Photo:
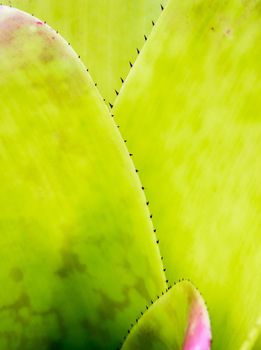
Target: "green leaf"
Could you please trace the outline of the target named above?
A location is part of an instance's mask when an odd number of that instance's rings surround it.
[[[209,350],[211,345],[211,334],[210,323],[207,310],[203,300],[199,293],[190,282],[184,281],[175,285],[155,302],[136,323],[130,333],[123,345],[122,350],[132,350],[140,349],[163,350],[167,349],[180,350],[180,349],[187,350],[199,349],[202,350]]]
[[[137,56],[136,48],[141,49],[144,43],[144,35],[148,35],[153,27],[152,19],[155,23],[161,12],[160,2],[164,3],[168,0],[105,0],[26,0],[5,0],[1,2],[7,5],[11,5],[35,15],[59,31],[74,48],[81,57],[84,63],[89,69],[92,76],[106,102],[113,103],[116,96],[115,90],[119,92],[121,85],[121,76],[124,80],[130,69],[129,60],[133,63]]]
[[[146,303],[165,288],[165,280],[149,214],[139,180],[119,132],[89,75],[75,53],[55,31],[36,18],[19,11],[4,6],[0,6],[0,203],[0,250],[1,254],[0,283],[0,350],[27,349],[86,349],[115,348],[126,332],[129,322]]]
[[[252,345],[251,350],[260,350],[261,346],[261,332],[259,328],[259,332],[258,336],[253,344],[253,347]]]
[[[127,80],[113,110],[123,136],[126,140],[146,192],[167,270],[167,278],[172,281],[181,278],[191,278],[204,295],[213,321],[213,349],[235,350],[239,348],[254,325],[260,312],[261,300],[260,287],[261,283],[260,266],[261,188],[260,184],[261,164],[260,152],[261,146],[261,117],[260,113],[261,61],[260,1],[187,1],[170,1]]]
[[[261,318],[260,316],[256,324],[251,331],[250,331],[246,341],[244,343],[240,348],[240,350],[260,350],[261,346]]]

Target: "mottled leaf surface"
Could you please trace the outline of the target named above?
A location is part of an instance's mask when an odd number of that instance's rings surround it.
[[[260,290],[261,280],[260,270],[261,252],[260,232],[261,222],[261,160],[260,156],[261,142],[261,79],[261,40],[260,1],[172,1],[168,4],[127,80],[113,110],[138,170],[149,202],[167,272],[167,277],[171,281],[181,278],[191,278],[205,297],[213,324],[213,349],[235,350],[239,348],[253,327],[260,312],[261,294]]]
[[[128,328],[129,322],[150,299],[166,288],[158,250],[141,186],[123,141],[99,93],[78,57],[60,36],[38,19],[17,10],[0,6],[0,215],[0,346],[1,350],[26,349],[86,349],[115,348]]]
[[[84,63],[88,68],[102,95],[108,102],[113,103],[116,96],[115,88],[118,92],[121,87],[121,76],[124,80],[130,69],[129,61],[133,62],[137,56],[136,48],[141,49],[145,41],[144,36],[149,34],[152,28],[152,21],[156,22],[161,12],[160,3],[164,4],[168,0],[66,0],[5,0],[1,3],[11,5],[39,17],[61,33],[66,40],[70,43],[81,57]]]

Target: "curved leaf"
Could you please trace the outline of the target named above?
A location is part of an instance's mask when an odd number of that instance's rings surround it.
[[[261,283],[260,266],[261,188],[260,184],[261,164],[260,152],[261,146],[260,84],[261,60],[260,1],[181,1],[170,1],[134,67],[116,103],[113,112],[125,138],[146,191],[169,279],[191,278],[205,296],[213,322],[213,349],[235,350],[240,347],[260,313],[261,302],[260,287]]]
[[[41,21],[20,11],[0,6],[0,205],[0,346],[1,350],[26,349],[78,349],[115,348],[126,330],[129,322],[147,302],[165,287],[164,277],[151,223],[140,183],[119,133],[90,77],[79,59],[63,39]]]
[[[11,5],[35,15],[59,31],[72,45],[88,68],[102,95],[106,100],[112,103],[116,97],[115,88],[118,92],[122,84],[120,78],[124,79],[130,68],[129,61],[133,62],[137,55],[136,48],[142,48],[144,41],[144,34],[148,35],[152,27],[152,20],[156,21],[161,12],[160,3],[165,3],[167,0],[124,0],[73,0],[4,0],[2,4]]]
[[[211,345],[211,330],[209,318],[207,310],[203,300],[199,293],[190,282],[184,281],[173,286],[167,293],[160,297],[136,323],[123,345],[122,350],[154,349],[159,350],[171,349],[176,350],[193,350],[197,349],[204,350],[209,350]]]

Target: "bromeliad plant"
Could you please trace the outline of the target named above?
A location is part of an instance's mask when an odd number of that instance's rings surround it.
[[[260,1],[171,0],[156,23],[163,5],[151,0],[135,1],[38,1],[16,0],[11,4],[31,14],[5,5],[0,6],[0,249],[0,350],[33,349],[121,349],[243,350],[260,350],[260,217],[261,199],[260,175],[261,171],[260,74],[261,56]],[[52,28],[30,13],[44,19],[63,34],[67,42]],[[141,51],[141,38],[145,32],[145,44]],[[148,37],[148,24],[155,28]],[[139,55],[134,65],[135,49]]]

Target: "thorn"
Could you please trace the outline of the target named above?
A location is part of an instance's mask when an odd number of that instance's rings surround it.
[[[125,144],[127,141],[128,140],[124,140]]]
[[[113,113],[112,115],[111,113],[111,117],[114,117]]]
[[[138,323],[138,319],[136,319],[136,323]]]
[[[166,269],[166,268],[164,268],[163,270],[165,273]]]
[[[78,57],[80,60],[80,55]]]
[[[122,83],[124,83],[124,81],[122,77],[120,78]]]
[[[162,292],[162,297],[164,294],[164,292]]]
[[[166,283],[170,282],[168,281],[170,280],[166,280]]]
[[[97,83],[95,83],[95,86],[97,86]]]
[[[169,286],[168,289],[169,291],[171,288],[171,286]],[[166,280],[166,282],[167,282],[167,281]]]
[[[142,185],[142,190],[144,190],[145,189]]]
[[[117,124],[117,128],[120,128],[119,124],[118,126]]]
[[[107,100],[103,99],[104,102]]]
[[[150,218],[152,218],[152,214],[151,213]]]
[[[130,330],[128,328],[128,333],[130,333]]]
[[[131,62],[130,62],[129,62],[131,69],[133,66]]]
[[[147,200],[146,205],[149,205],[149,201],[148,202]]]
[[[151,304],[153,304],[153,300],[151,300]]]
[[[138,169],[135,169],[136,173],[138,173]]]
[[[153,232],[156,232],[156,229],[154,229]]]
[[[140,53],[139,49],[138,48],[136,49],[138,54]]]
[[[163,257],[161,257],[161,260],[163,260]]]
[[[157,240],[156,243],[159,244],[159,240]]]
[[[159,300],[159,295],[157,297]]]
[[[149,309],[147,305],[146,306],[147,311]]]
[[[131,154],[130,152],[129,156],[133,156],[132,152]]]
[[[168,287],[166,290],[167,293],[168,289]]]
[[[162,12],[164,9],[163,5],[162,4],[160,5],[161,7]]]
[[[119,93],[116,89],[115,91],[115,92],[118,97]]]
[[[145,34],[144,36],[145,42],[147,40],[147,36]]]
[[[113,106],[109,101],[109,104],[110,108],[113,108]]]
[[[143,315],[143,312],[141,312],[141,315]]]
[[[153,27],[155,24],[153,20],[152,23]]]

